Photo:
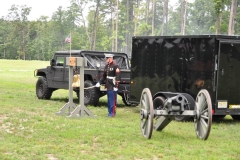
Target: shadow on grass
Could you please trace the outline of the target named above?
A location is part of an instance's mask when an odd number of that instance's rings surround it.
[[[214,124],[218,124],[222,123],[227,124],[238,124],[240,121],[236,120],[234,120],[229,116],[228,116],[224,118],[213,116],[212,123]],[[125,104],[121,103],[119,104],[117,104],[117,108],[127,108],[131,109],[133,113],[139,114],[140,109],[139,106],[125,106]],[[49,100],[47,101],[54,101],[63,103],[67,103],[69,101],[67,97],[66,98],[60,97],[62,98],[52,98]],[[107,108],[107,102],[102,100],[100,100],[97,106],[93,106],[96,107],[103,108]],[[76,98],[74,98],[73,101],[75,104],[79,104],[79,100]],[[185,122],[192,122],[194,123],[193,117],[188,120],[182,121]]]
[[[125,104],[121,103],[119,104],[117,104],[117,108],[132,108],[132,106],[125,106]],[[98,106],[95,107],[101,107],[106,106],[107,108],[107,102],[103,101],[99,101]]]
[[[231,119],[229,118],[222,118],[224,119],[218,118],[213,118],[212,122],[216,124],[221,124],[219,123],[228,124],[239,124],[240,121]]]
[[[68,98],[64,98],[60,97],[62,98],[52,98],[48,101],[52,101],[63,102],[67,103],[69,101]],[[79,100],[75,99],[77,100],[73,99],[74,104],[75,103]]]
[[[61,98],[63,97],[59,98],[51,98],[49,101],[63,102],[66,103],[70,100],[66,97],[67,98]],[[96,107],[107,107],[107,102],[106,101],[102,101],[100,100],[98,104],[99,105],[93,106]],[[126,108],[127,107],[132,108],[132,106],[126,106],[122,103],[116,105],[118,106],[116,107],[121,108]],[[75,98],[74,97],[73,101],[75,104],[79,104],[79,100]],[[93,105],[88,105],[91,106]]]

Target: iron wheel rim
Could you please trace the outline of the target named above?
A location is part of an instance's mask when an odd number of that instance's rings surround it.
[[[142,92],[140,103],[140,123],[141,131],[144,137],[148,139],[150,139],[152,135],[153,125],[153,118],[154,116],[153,111],[153,107],[152,96],[150,90],[147,88],[145,88]]]
[[[207,90],[203,89],[204,90],[200,90],[196,98],[196,105],[195,107],[196,115],[194,118],[194,124],[197,137],[203,140],[207,140],[210,133],[212,122],[212,104],[210,96]]]

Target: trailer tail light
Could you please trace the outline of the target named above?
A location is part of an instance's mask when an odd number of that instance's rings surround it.
[[[214,112],[216,111],[212,110],[212,114],[216,113]]]

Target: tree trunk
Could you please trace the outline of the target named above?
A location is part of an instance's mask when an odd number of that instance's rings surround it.
[[[169,0],[165,0],[166,3],[164,3],[166,11],[166,15],[165,22],[166,22],[164,26],[165,26],[165,35],[169,34],[168,33],[168,6]]]
[[[93,48],[92,47],[92,43],[91,36],[89,34],[88,29],[86,25],[86,21],[83,15],[83,12],[86,6],[86,4],[82,4],[84,3],[80,0],[74,0],[76,1],[72,1],[76,3],[79,9],[80,13],[80,14],[84,28],[89,42],[89,46],[90,44],[89,49]]]
[[[146,1],[146,13],[145,14],[146,18],[145,16],[146,20],[146,24],[148,25],[148,21],[149,13],[149,2],[151,1],[147,0]],[[144,34],[147,35],[147,32]]]
[[[138,17],[139,13],[138,14],[139,10],[138,11],[140,4],[140,0],[137,0],[137,7],[136,5],[137,13],[135,15],[134,30],[134,35],[135,37],[136,33],[138,25],[137,26],[139,15]]]
[[[164,33],[165,22],[167,18],[166,15],[166,10],[167,6],[166,5],[168,0],[164,0],[163,13],[162,21],[161,34],[163,37]]]
[[[126,45],[124,51],[128,56],[130,51],[131,46],[131,42],[132,32],[133,28],[132,30],[133,14],[133,1],[131,0],[127,0],[126,6],[127,10],[127,17],[126,30],[125,39]]]
[[[215,34],[217,35],[220,34],[219,29],[220,25],[221,27],[222,14],[221,12],[217,18],[216,25],[216,30]]]
[[[3,57],[5,60],[6,56],[6,49],[4,48],[3,54],[4,52],[4,57]],[[4,46],[5,48],[5,44],[4,42]]]
[[[126,14],[127,18],[126,29],[125,37],[126,45],[124,48],[124,52],[127,54],[128,54],[128,50],[129,38],[129,30],[130,32],[129,28],[130,30],[129,24],[130,22],[129,15],[130,17],[129,13],[130,7],[129,0],[127,0],[126,5],[127,16]]]
[[[230,14],[229,22],[228,31],[228,35],[234,35],[234,21],[236,16],[236,12],[237,0],[232,0]]]
[[[114,27],[115,29],[114,25],[114,21],[113,10],[112,10],[111,14],[111,18],[112,22],[111,20],[112,26],[112,36],[114,33]],[[114,39],[111,40],[112,44],[111,51],[114,52],[114,47],[115,49],[114,44]]]
[[[154,31],[155,27],[154,29],[155,22],[154,24],[155,20],[155,12],[156,6],[155,8],[156,2],[156,0],[153,0],[152,3],[152,36],[154,35]]]
[[[22,45],[21,43],[22,47],[21,45],[21,51],[23,55],[21,56],[23,56],[23,60],[27,59],[25,57],[25,32],[23,28],[22,33]]]
[[[181,7],[181,20],[182,18],[181,23],[181,35],[185,35],[185,31],[186,19],[186,12],[187,4],[187,0],[182,0]]]
[[[92,31],[93,30],[94,31],[92,35],[92,38],[90,39],[93,39],[93,45],[91,49],[91,50],[95,50],[96,46],[97,33],[98,25],[98,20],[99,10],[100,0],[98,0],[97,2],[96,11],[95,9],[94,23]]]
[[[115,46],[115,50],[117,53],[118,49],[118,0],[116,0],[116,33]]]
[[[146,20],[146,24],[148,24],[148,20],[149,10],[149,0],[146,0],[146,12],[145,14],[146,18],[145,16]]]

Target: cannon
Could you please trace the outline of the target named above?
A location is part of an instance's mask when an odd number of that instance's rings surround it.
[[[219,119],[229,115],[235,120],[240,120],[240,90],[238,86],[240,86],[240,76],[239,72],[240,64],[240,36],[214,35],[187,35],[185,36],[138,36],[132,38],[131,71],[131,79],[129,95],[129,103],[137,103],[140,107],[140,117],[141,131],[144,137],[150,140],[153,129],[160,131],[164,129],[172,120],[183,121],[194,119],[195,131],[198,138],[205,140],[209,137],[212,121],[215,117]]]
[[[140,106],[140,125],[142,133],[145,138],[150,139],[152,134],[153,129],[160,131],[164,129],[176,116],[188,116],[194,118],[194,122],[195,130],[197,137],[203,140],[207,140],[211,129],[212,121],[212,112],[211,114],[212,108],[211,99],[208,91],[204,89],[199,91],[195,101],[191,96],[185,93],[181,93],[161,92],[156,95],[153,98],[149,88],[144,88],[141,95]],[[193,106],[195,110],[190,110]]]

